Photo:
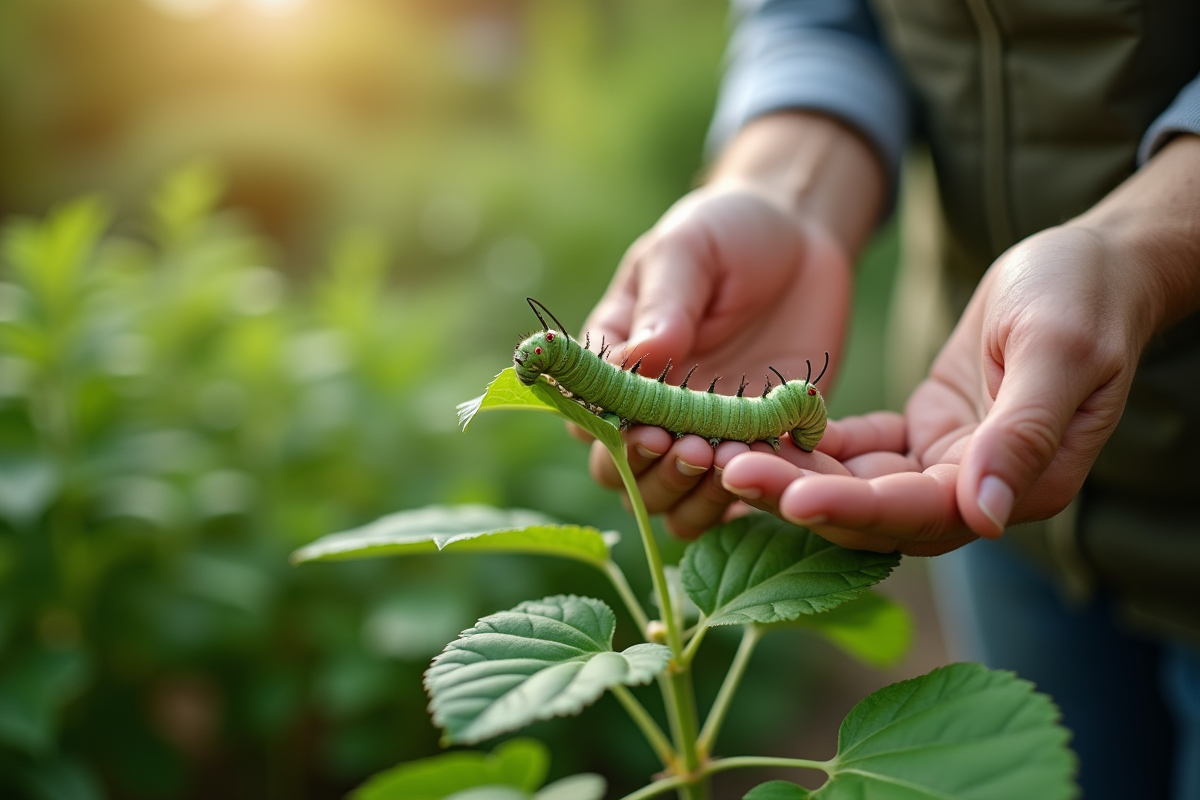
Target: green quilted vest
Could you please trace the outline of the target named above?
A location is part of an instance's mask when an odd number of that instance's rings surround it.
[[[928,143],[936,171],[943,217],[943,285],[950,312],[957,318],[987,266],[1014,242],[1072,217],[1095,203],[1132,172],[1141,135],[1188,81],[1200,73],[1200,3],[1154,0],[872,0],[884,36],[904,71],[917,101],[919,133]],[[1141,361],[1124,416],[1093,469],[1074,511],[1067,547],[1047,533],[1054,525],[1017,526],[1009,532],[1075,586],[1098,585],[1115,594],[1130,617],[1167,634],[1200,642],[1200,315],[1194,314],[1152,342]]]

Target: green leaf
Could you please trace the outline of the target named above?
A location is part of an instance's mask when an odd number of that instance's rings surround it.
[[[195,161],[169,175],[151,200],[150,207],[161,238],[164,242],[180,242],[200,229],[206,221],[225,190],[225,180],[219,169],[209,161]]]
[[[610,649],[616,617],[603,602],[590,598],[560,595],[522,603],[514,609],[485,617],[436,657],[424,679],[432,700],[430,707],[435,724],[444,729],[446,742],[474,743],[539,720],[578,713],[611,686],[645,684],[667,667],[670,649],[658,644],[637,644],[618,654]]]
[[[584,773],[566,777],[546,786],[536,794],[534,800],[602,800],[607,787],[605,779],[597,774]]]
[[[740,518],[709,531],[688,547],[680,564],[685,591],[707,616],[706,625],[789,622],[801,615],[821,613],[859,596],[867,587],[884,579],[899,562],[898,555],[843,549],[810,531],[762,513]]]
[[[751,791],[744,795],[743,800],[804,800],[810,797],[810,792],[806,789],[790,782],[782,780],[774,780],[756,786]]]
[[[61,486],[61,477],[58,469],[52,461],[39,455],[24,458],[0,459],[0,517],[7,520],[20,530],[37,521],[53,502]]]
[[[1065,800],[1079,796],[1073,777],[1077,761],[1067,745],[1070,733],[1058,723],[1060,713],[1048,696],[1036,693],[1032,684],[1009,672],[989,670],[978,664],[956,664],[881,689],[857,704],[840,727],[838,753],[831,763],[830,780],[812,795],[813,800],[965,800]]]
[[[53,747],[63,706],[83,689],[87,679],[88,665],[85,653],[78,649],[60,649],[42,648],[24,653],[12,662],[0,676],[0,743],[31,753],[46,753]]]
[[[548,517],[533,511],[503,510],[481,505],[433,506],[389,515],[362,527],[326,536],[292,554],[293,563],[429,553],[441,551],[530,553],[570,558],[601,566],[609,561],[609,548],[616,540],[616,533],[604,534],[592,527],[556,524]]]
[[[874,591],[868,591],[857,598],[822,613],[798,617],[792,624],[812,629],[852,656],[872,666],[883,668],[899,663],[909,651],[913,636],[913,621],[905,608]]]
[[[615,457],[624,458],[624,448],[618,428],[613,419],[598,416],[564,395],[543,377],[531,386],[524,386],[517,377],[514,369],[510,367],[499,373],[481,396],[462,403],[457,406],[460,424],[464,432],[478,411],[497,409],[521,409],[553,412],[578,425],[605,444]]]
[[[549,750],[539,741],[528,739],[515,739],[499,744],[491,754],[472,752],[455,752],[406,763],[374,775],[351,795],[352,800],[439,800],[476,787],[508,787],[526,797],[544,781],[549,765]]]
[[[112,216],[105,203],[95,197],[85,197],[57,206],[41,224],[21,222],[8,228],[1,244],[4,258],[36,299],[42,313],[60,324],[80,289],[82,276],[90,260],[97,242]]]

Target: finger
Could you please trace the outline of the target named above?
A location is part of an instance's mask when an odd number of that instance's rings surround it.
[[[897,453],[883,452],[872,452],[848,459],[841,464],[855,477],[869,479],[891,474],[905,472],[921,472],[921,465],[911,457]]]
[[[564,423],[568,432],[572,437],[586,444],[593,442],[596,438],[583,428],[571,422]]]
[[[690,434],[675,441],[666,453],[640,476],[638,485],[647,508],[652,513],[666,512],[671,509],[700,482],[712,466],[713,449],[703,438]]]
[[[731,505],[737,502],[738,498],[723,487],[721,480],[721,473],[714,468],[701,477],[697,485],[674,506],[665,518],[666,525],[669,532],[676,537],[689,540],[696,538],[722,521],[726,516]]]
[[[865,415],[848,417],[830,421],[816,449],[842,461],[865,453],[883,451],[902,453],[907,451],[906,423],[902,415],[892,412],[873,412]]]
[[[1002,373],[994,404],[973,434],[965,452],[957,488],[959,507],[968,526],[980,536],[999,537],[1010,519],[1017,498],[1024,495],[1057,456],[1066,429],[1083,402],[1105,378],[1094,375],[1087,358],[1073,356],[1084,346],[1073,331],[1045,331],[1038,345],[1014,348],[1003,365],[996,361],[986,366]]]
[[[849,549],[886,553],[896,552],[908,556],[930,557],[950,552],[979,538],[970,532],[956,537],[937,541],[901,540],[854,529],[841,528],[827,525],[807,526],[823,538]]]
[[[781,516],[790,521],[816,529],[829,528],[850,529],[903,542],[935,542],[958,539],[967,534],[957,510],[955,485],[959,470],[956,465],[940,465],[921,473],[897,473],[869,480],[853,477],[829,475],[811,475],[789,485],[781,495],[779,505]]]
[[[662,428],[637,424],[622,435],[626,450],[626,457],[635,476],[639,476],[647,470],[671,448],[672,436]],[[594,480],[602,486],[612,489],[620,489],[623,485],[622,478],[606,446],[597,440],[593,445],[589,458],[589,470]]]
[[[953,497],[953,479],[926,476],[914,471],[913,462],[895,454],[881,454],[908,470],[905,476],[909,484],[919,481],[925,491],[914,497],[910,485],[887,480],[869,481],[844,474],[819,474],[766,454],[752,453],[738,458],[725,469],[725,482],[749,504],[810,529],[844,547],[879,552],[900,552],[911,555],[935,555],[960,547],[975,537],[961,527]]]
[[[689,245],[686,232],[660,239],[642,255],[637,271],[638,277],[637,295],[632,315],[627,351],[633,359],[646,355],[644,367],[648,374],[662,370],[668,357],[684,358],[693,352],[697,329],[711,300],[713,292],[711,273]]]
[[[719,474],[723,473],[725,468],[733,458],[739,455],[750,451],[750,446],[742,442],[732,441],[726,440],[721,442],[714,451],[713,466],[715,471]]]
[[[626,252],[603,296],[584,322],[584,330],[591,333],[598,346],[601,341],[610,346],[619,347],[628,340],[638,289],[636,267],[640,253],[645,249],[647,238],[644,234]]]
[[[749,453],[738,455],[727,464],[722,475],[722,485],[744,502],[775,515],[779,513],[779,499],[788,486],[805,475],[814,475],[818,473],[778,456],[767,448],[766,452],[756,449],[760,443],[755,443]],[[811,458],[806,463],[821,470],[842,475],[849,474],[839,462],[821,454],[803,454]]]

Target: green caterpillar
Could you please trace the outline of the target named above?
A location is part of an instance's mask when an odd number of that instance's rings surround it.
[[[825,370],[812,382],[810,362],[808,379],[787,381],[772,367],[782,383],[772,389],[769,377],[762,397],[744,397],[745,377],[736,397],[715,394],[716,377],[706,392],[691,391],[686,384],[697,367],[693,367],[679,387],[665,383],[671,362],[656,380],[638,375],[641,359],[627,371],[604,360],[606,346],[602,343],[598,354],[590,350],[590,337],[582,346],[569,336],[545,306],[531,298],[526,298],[544,328],[521,342],[514,353],[514,369],[523,384],[532,385],[543,373],[583,403],[620,417],[623,427],[636,423],[661,427],[676,435],[695,434],[705,438],[715,447],[722,439],[745,442],[766,441],[778,452],[782,433],[790,430],[792,441],[803,451],[812,452],[826,429],[827,413],[823,399],[815,385]],[[538,309],[539,305],[559,327],[551,330]]]

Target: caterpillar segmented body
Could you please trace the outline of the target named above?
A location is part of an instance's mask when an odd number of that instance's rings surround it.
[[[671,362],[657,379],[637,374],[641,360],[627,370],[603,360],[604,345],[597,354],[562,330],[550,328],[539,312],[534,299],[527,299],[544,328],[521,342],[514,353],[514,367],[519,380],[531,386],[543,373],[586,405],[617,415],[623,423],[657,425],[677,435],[696,434],[706,439],[715,447],[722,439],[745,442],[766,441],[778,451],[780,434],[790,430],[793,442],[804,451],[812,452],[826,430],[827,416],[824,401],[814,382],[807,379],[787,381],[778,373],[781,383],[772,389],[768,378],[767,389],[761,397],[744,397],[745,379],[736,397],[715,394],[716,379],[707,391],[695,391],[687,387],[687,378],[679,387],[665,383]]]

